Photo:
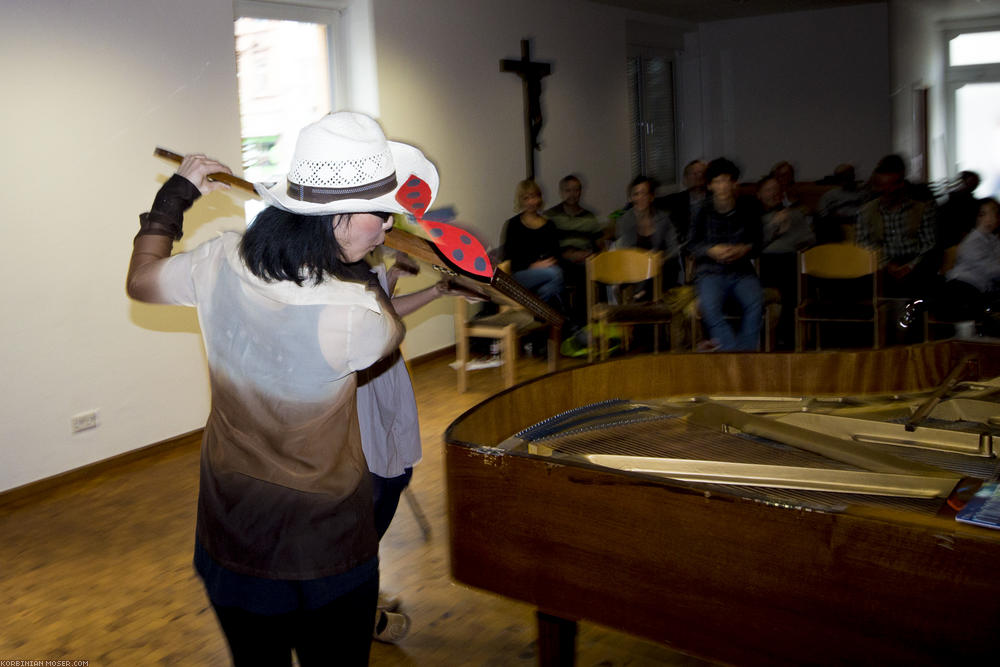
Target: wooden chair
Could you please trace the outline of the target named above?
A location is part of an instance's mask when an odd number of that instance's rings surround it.
[[[467,374],[470,370],[468,366],[470,359],[470,338],[486,338],[499,342],[499,358],[503,376],[504,387],[508,388],[514,385],[516,380],[516,367],[518,356],[518,344],[521,337],[545,329],[551,329],[550,325],[537,321],[527,309],[504,305],[498,313],[480,318],[470,318],[467,300],[456,296],[454,317],[456,336],[457,387],[460,394],[467,390]],[[558,342],[549,335],[547,343],[548,368],[550,372],[556,371],[558,362]],[[502,270],[509,272],[509,261],[499,265]]]
[[[807,326],[815,326],[815,340],[817,350],[821,347],[820,324],[838,322],[870,323],[872,329],[873,349],[882,347],[883,340],[880,293],[878,252],[848,243],[821,244],[798,254],[798,303],[795,312],[796,351],[802,351]],[[844,281],[844,287],[855,287],[855,283],[846,283],[867,277],[870,281],[870,292],[853,295],[843,293],[834,281]],[[812,279],[825,280],[826,296],[817,296]]]
[[[659,352],[659,324],[671,324],[671,341],[679,341],[682,334],[681,314],[677,306],[663,300],[661,275],[663,262],[662,253],[629,248],[623,248],[595,254],[586,259],[586,287],[589,339],[588,361],[593,361],[595,337],[600,341],[600,359],[607,359],[609,336],[605,335],[609,324],[618,324],[627,327],[640,324],[651,324],[654,328],[654,352]],[[650,280],[653,297],[649,301],[618,304],[609,303],[601,299],[607,287],[635,285]],[[627,347],[628,335],[622,343]]]
[[[932,335],[932,328],[943,328],[947,330],[949,335],[954,334],[954,322],[936,319],[929,311],[925,311],[923,319],[923,336],[925,342],[933,340]],[[939,272],[942,281],[946,275],[954,266],[957,259],[957,255],[958,245],[954,245],[945,249],[943,253],[941,266]]]

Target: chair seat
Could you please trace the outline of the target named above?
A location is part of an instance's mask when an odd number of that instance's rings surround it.
[[[661,303],[646,303],[623,305],[616,305],[600,303],[593,306],[593,319],[609,322],[647,323],[662,322],[670,319],[674,311],[668,305]]]
[[[496,314],[474,319],[468,319],[466,301],[461,297],[455,297],[456,355],[458,383],[458,392],[464,392],[467,388],[467,373],[475,368],[470,367],[470,338],[493,339],[499,343],[499,354],[505,388],[515,385],[518,353],[517,345],[519,337],[548,329],[550,331],[547,344],[548,370],[553,373],[557,368],[558,349],[558,328],[546,323],[535,320],[531,313],[524,309],[516,308],[502,310]],[[481,368],[492,367],[496,365],[491,363]]]
[[[873,318],[875,313],[874,309],[870,303],[834,302],[805,302],[798,307],[797,314],[800,319],[815,320],[837,320],[870,322]]]
[[[534,318],[529,311],[522,309],[510,309],[491,315],[471,320],[468,324],[469,328],[486,327],[491,327],[502,328],[513,324],[519,333],[534,328],[544,326]]]

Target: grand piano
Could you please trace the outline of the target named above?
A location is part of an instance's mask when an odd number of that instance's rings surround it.
[[[952,664],[971,659],[995,659],[1000,622],[1000,531],[960,523],[944,499],[876,499],[860,494],[770,495],[767,490],[675,480],[652,474],[611,469],[580,457],[552,457],[535,450],[508,447],[512,436],[557,414],[615,399],[645,400],[670,395],[836,396],[928,391],[950,378],[957,365],[967,365],[965,380],[1000,376],[1000,346],[952,341],[874,351],[837,351],[796,354],[671,354],[632,357],[554,373],[499,393],[460,416],[446,431],[446,468],[452,576],[461,583],[529,603],[538,609],[540,664],[572,664],[576,621],[585,620],[647,638],[694,656],[731,664]],[[991,451],[980,469],[993,470]]]

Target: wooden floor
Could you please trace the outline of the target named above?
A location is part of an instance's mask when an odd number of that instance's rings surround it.
[[[191,564],[197,490],[198,452],[196,443],[171,449],[29,498],[4,503],[0,495],[0,659],[87,659],[91,667],[109,665],[229,665],[225,641]],[[499,368],[471,373],[469,393],[457,394],[449,359],[441,358],[416,365],[414,379],[420,411],[424,459],[415,471],[411,488],[433,527],[427,542],[405,500],[381,546],[382,589],[400,594],[413,622],[410,634],[399,646],[374,644],[371,665],[531,665],[535,663],[535,623],[531,607],[454,584],[449,577],[441,436],[448,423],[467,409],[502,388]],[[578,639],[578,666],[707,665],[658,645],[582,622]],[[531,360],[519,365],[520,381],[545,371],[543,361]]]

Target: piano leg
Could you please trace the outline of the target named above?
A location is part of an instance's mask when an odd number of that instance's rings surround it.
[[[577,628],[577,623],[563,618],[545,613],[541,611],[536,611],[538,630],[538,667],[572,667],[575,663],[575,644]]]

